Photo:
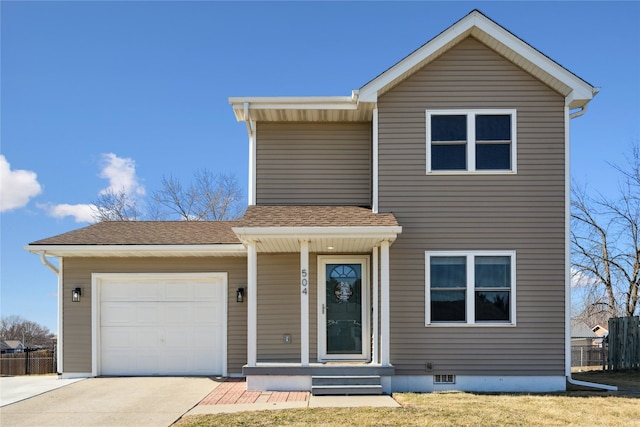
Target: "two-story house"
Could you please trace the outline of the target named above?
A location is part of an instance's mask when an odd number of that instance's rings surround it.
[[[459,21],[348,96],[229,98],[237,120],[246,124],[249,142],[249,206],[243,218],[230,222],[105,222],[35,242],[26,247],[59,273],[60,365],[63,376],[132,375],[211,375],[246,376],[249,390],[312,390],[316,393],[447,390],[530,391],[564,390],[570,372],[569,179],[570,119],[582,114],[598,90],[476,10]],[[50,255],[59,257],[59,270],[47,262]]]

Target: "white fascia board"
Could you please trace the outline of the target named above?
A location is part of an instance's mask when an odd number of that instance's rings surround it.
[[[213,255],[217,256],[228,255],[246,255],[246,249],[243,244],[211,244],[209,245],[34,245],[25,246],[24,249],[32,253],[36,254],[42,251],[47,255],[60,256],[123,256],[134,255],[137,253],[149,254],[151,256],[209,256]]]
[[[261,238],[309,238],[313,237],[334,238],[367,238],[374,237],[395,239],[402,231],[402,226],[392,226],[388,227],[234,227],[233,230],[240,238],[260,239]]]
[[[229,97],[228,99],[230,104],[235,105],[243,104],[247,102],[251,104],[321,104],[344,103],[352,103],[354,99],[350,96],[296,96],[294,97]]]
[[[597,93],[597,89],[546,56],[479,12],[474,11],[450,27],[386,71],[381,75],[360,89],[359,98],[361,102],[376,102],[378,93],[387,86],[391,84],[410,70],[436,53],[448,44],[471,34],[475,31],[484,32],[495,39],[506,47],[560,81],[573,89],[572,94],[574,100],[582,100],[582,103],[576,102],[572,103],[577,107],[585,104]]]

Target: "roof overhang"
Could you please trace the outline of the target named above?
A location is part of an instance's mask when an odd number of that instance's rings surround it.
[[[599,88],[594,87],[490,19],[475,9],[469,14],[374,79],[361,88],[359,92],[359,102],[377,102],[378,97],[388,91],[420,68],[433,61],[445,52],[467,37],[472,36],[546,84],[567,98],[567,106],[574,108],[584,107],[598,92]]]
[[[391,227],[237,227],[233,229],[243,243],[248,244],[253,241],[256,245],[257,252],[270,253],[290,253],[300,251],[300,241],[309,241],[309,251],[315,253],[355,253],[370,252],[373,247],[377,246],[383,241],[393,242],[402,231],[402,226],[393,226]]]
[[[210,245],[29,245],[24,247],[24,249],[35,254],[43,252],[47,256],[70,257],[213,257],[246,256],[247,252],[244,244],[214,244]]]
[[[232,106],[236,119],[241,122],[250,120],[257,122],[285,122],[292,121],[325,122],[342,121],[351,122],[367,122],[372,120],[374,104],[358,103],[358,93],[354,92],[352,96],[312,97],[229,97],[229,102]]]

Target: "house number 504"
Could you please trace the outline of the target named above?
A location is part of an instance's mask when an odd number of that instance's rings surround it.
[[[308,274],[306,269],[302,269],[301,272],[301,293],[307,295],[308,293]]]

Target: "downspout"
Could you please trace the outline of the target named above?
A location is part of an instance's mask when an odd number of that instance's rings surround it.
[[[585,104],[584,106],[580,107],[580,110],[570,114],[569,118],[572,119],[579,117],[585,114],[587,110],[587,105]]]
[[[40,259],[43,265],[44,265],[51,270],[54,274],[58,275],[59,271],[50,261],[46,259],[46,252],[42,250],[41,249],[38,253],[40,257]]]
[[[62,375],[63,365],[63,324],[62,320],[63,302],[63,287],[62,278],[60,274],[60,268],[57,268],[46,258],[46,252],[43,250],[39,250],[38,254],[43,265],[52,271],[57,276],[58,298],[57,332],[57,372],[59,376]],[[62,266],[62,258],[60,258],[60,267]]]
[[[570,128],[569,124],[570,120],[581,116],[585,114],[587,110],[586,103],[576,112],[570,113],[568,104],[565,107],[565,170],[566,217],[565,238],[565,249],[567,262],[565,267],[566,295],[571,302],[571,284],[570,261],[570,142]],[[565,328],[566,342],[565,367],[566,379],[569,384],[612,391],[617,391],[618,387],[614,386],[583,381],[577,380],[572,378],[571,367],[571,332],[570,321],[571,319],[569,305],[565,306]]]
[[[249,139],[249,167],[248,174],[249,172],[248,193],[248,205],[256,205],[256,149],[255,126],[254,122],[251,120],[250,115],[249,102],[244,102],[244,117]]]

